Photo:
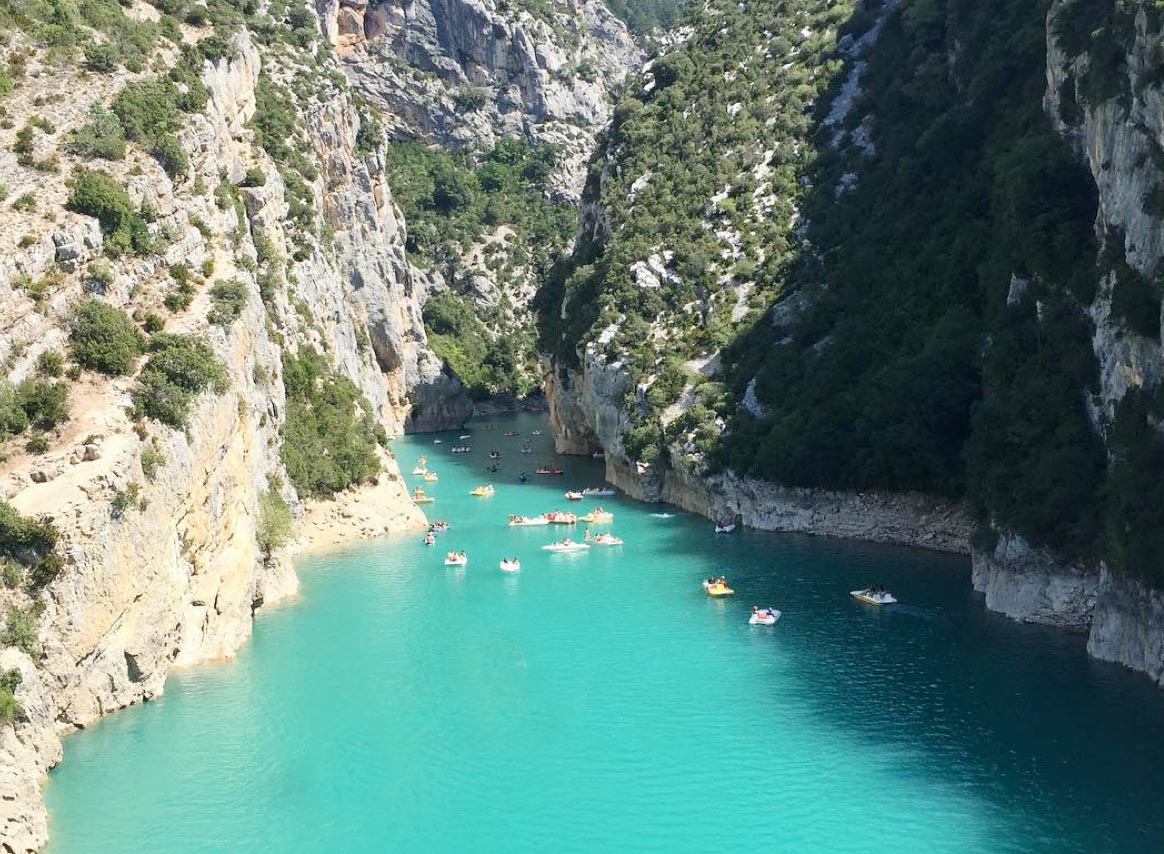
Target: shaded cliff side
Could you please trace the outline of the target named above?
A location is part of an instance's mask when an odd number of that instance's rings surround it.
[[[974,580],[990,607],[1017,617],[1088,631],[1090,653],[1144,670],[1159,682],[1164,666],[1162,512],[1160,241],[1164,174],[1159,13],[1152,4],[900,2],[710,5],[690,13],[676,40],[654,57],[616,116],[591,167],[575,256],[543,290],[541,315],[551,413],[562,451],[605,451],[609,476],[632,490],[713,514],[735,512],[766,527],[795,530],[805,526],[797,500],[817,508],[806,515],[823,532],[911,543],[868,510],[870,496],[908,495],[921,531],[935,518],[949,547],[974,552]],[[708,98],[712,78],[722,82],[723,97]]]

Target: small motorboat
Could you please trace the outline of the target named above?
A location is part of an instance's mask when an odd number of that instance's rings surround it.
[[[533,452],[531,447],[522,447],[521,449],[521,453],[524,454],[530,454]]]
[[[443,444],[443,440],[439,439],[434,439],[432,444]]]
[[[461,454],[470,453],[472,450],[471,446],[455,446],[450,450],[454,454]]]
[[[856,590],[849,592],[852,597],[866,604],[878,606],[897,603],[898,601],[892,594],[885,590],[880,588],[867,588],[862,590]]]
[[[489,454],[489,458],[495,460],[500,459],[502,455],[499,451],[491,451]]]
[[[521,434],[517,431],[508,431],[504,433],[504,437],[516,437]]]
[[[429,496],[424,493],[423,489],[417,487],[414,491],[412,496],[414,503],[419,504],[435,503],[435,498]]]
[[[578,517],[572,513],[555,510],[549,513],[544,514],[546,519],[552,524],[571,525],[577,523]]]
[[[584,551],[589,549],[590,545],[586,543],[577,543],[567,539],[541,547],[542,549],[553,553],[568,553]]]
[[[439,479],[437,473],[432,471],[424,473],[423,480],[426,482],[437,482]]]
[[[668,519],[672,518],[676,515],[672,513],[651,513],[650,516],[654,518],[664,519]]]
[[[542,435],[542,431],[540,430],[535,430],[531,431],[531,436],[538,436]]]
[[[706,580],[701,584],[709,596],[716,597],[720,597],[734,595],[734,590],[727,585],[726,580],[722,579],[710,579]]]
[[[582,495],[588,497],[607,497],[616,495],[616,491],[614,489],[607,487],[589,487],[581,490]]]
[[[600,508],[596,508],[585,515],[579,517],[579,521],[591,524],[603,524],[613,522],[614,518],[613,514]]]
[[[471,434],[464,434],[459,436],[459,440],[471,439]]]
[[[520,571],[520,561],[515,558],[513,559],[502,559],[500,562],[500,570],[503,572],[515,573]]]
[[[528,517],[519,515],[509,515],[508,520],[508,526],[542,526],[550,524],[550,520],[544,514],[532,517]]]
[[[412,475],[425,475],[427,472],[426,468],[418,464],[412,471]]]
[[[494,495],[495,490],[492,484],[486,484],[484,485],[480,485],[471,490],[469,494],[476,497],[486,497]]]
[[[609,533],[600,533],[591,540],[592,544],[604,546],[619,546],[623,545],[623,540]]]
[[[435,544],[436,540],[435,536],[431,530],[426,535],[424,539],[424,544],[430,546]]]
[[[430,529],[433,532],[446,532],[449,528],[449,523],[443,520],[439,520],[431,524]]]
[[[749,624],[752,625],[770,626],[775,624],[782,614],[779,610],[772,608],[759,608],[754,610],[749,619]]]
[[[466,566],[468,561],[467,554],[463,552],[448,552],[444,561],[444,565],[449,566]]]
[[[715,533],[730,533],[734,531],[736,527],[735,523],[730,520],[719,520],[715,526]]]
[[[566,491],[564,496],[567,500],[574,501],[582,501],[584,497],[583,492],[570,491]]]
[[[599,451],[592,454],[592,458],[597,460],[600,459],[604,459],[605,455],[604,452]]]
[[[546,466],[544,467],[539,467],[535,469],[535,474],[540,475],[558,476],[563,474],[564,472],[554,467]]]

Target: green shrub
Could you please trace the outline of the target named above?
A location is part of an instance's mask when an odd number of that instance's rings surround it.
[[[15,647],[33,658],[39,658],[41,650],[38,635],[37,623],[40,616],[40,608],[35,605],[22,609],[10,604],[5,612],[2,631],[0,629],[0,647],[7,646]]]
[[[23,709],[15,699],[15,692],[22,680],[22,673],[14,668],[0,673],[0,725],[11,723],[21,717],[24,713]]]
[[[265,72],[260,76],[256,90],[256,109],[251,125],[255,132],[256,140],[263,149],[278,163],[287,163],[293,156],[293,138],[296,128],[295,100],[288,91],[274,82]]]
[[[287,398],[283,431],[282,458],[290,478],[301,494],[316,497],[326,497],[374,475],[379,469],[375,423],[370,405],[351,381],[334,373],[321,354],[305,348],[298,355],[284,354],[284,382]]]
[[[94,170],[80,170],[71,179],[71,192],[66,205],[72,211],[97,218],[106,237],[106,249],[114,254],[130,251],[145,252],[152,246],[145,222],[135,210],[127,193],[107,172]]]
[[[99,73],[113,73],[121,62],[121,50],[117,45],[110,42],[104,43],[95,43],[87,45],[84,50],[84,64],[87,69]]]
[[[67,395],[67,385],[62,382],[48,382],[41,380],[25,379],[16,388],[16,401],[26,415],[30,425],[40,430],[51,430],[68,418]]]
[[[80,304],[75,311],[71,323],[69,340],[73,359],[83,367],[113,376],[124,375],[131,371],[137,358],[144,352],[144,338],[126,313],[95,299],[90,299]]]
[[[266,185],[266,175],[263,170],[257,167],[251,167],[246,170],[244,179],[239,186],[244,187],[260,187]]]
[[[42,434],[36,434],[28,438],[25,444],[25,449],[29,454],[39,455],[45,453],[49,450],[50,446],[49,442],[46,436]]]
[[[269,558],[273,551],[289,543],[292,536],[292,518],[290,508],[277,490],[269,488],[259,496],[259,505],[256,523],[256,541],[264,556]]]
[[[64,360],[62,354],[57,351],[51,350],[46,350],[39,355],[37,361],[37,370],[38,374],[44,377],[60,377],[63,372]]]
[[[209,323],[229,328],[242,312],[248,300],[248,289],[240,280],[232,279],[215,284],[210,290],[211,308],[208,314]]]
[[[159,333],[150,339],[150,356],[139,377],[134,393],[135,412],[137,416],[154,418],[171,427],[180,428],[185,426],[191,406],[198,395],[208,390],[220,394],[226,391],[228,384],[225,372],[207,343],[191,336],[165,333]]]
[[[176,135],[182,120],[182,95],[173,82],[162,77],[128,83],[114,99],[112,109],[120,120],[127,138],[141,144],[154,155],[167,173],[172,176],[184,173],[188,167],[188,158]],[[202,86],[195,80],[195,85]]]
[[[153,482],[156,478],[158,471],[165,465],[166,461],[165,455],[154,444],[144,448],[141,454],[140,462],[143,474],[148,481]]]

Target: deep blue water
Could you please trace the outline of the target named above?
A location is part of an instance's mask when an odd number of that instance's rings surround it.
[[[302,594],[260,615],[253,640],[234,661],[174,675],[162,700],[115,715],[66,742],[65,759],[48,786],[55,854],[193,854],[197,852],[657,851],[902,852],[1151,852],[1164,850],[1164,694],[1142,677],[1086,658],[1082,638],[989,615],[971,589],[966,560],[923,551],[747,531],[716,537],[708,521],[620,498],[603,499],[626,546],[574,556],[550,556],[538,547],[564,533],[558,528],[507,528],[505,516],[563,507],[562,490],[599,481],[601,466],[590,460],[554,458],[569,474],[518,485],[516,472],[551,460],[548,435],[536,439],[538,454],[518,455],[519,440],[475,429],[474,455],[450,456],[456,436],[402,438],[394,447],[405,473],[422,452],[440,476],[428,514],[454,523],[434,549],[407,535],[300,561]],[[853,602],[846,591],[872,582],[890,587],[903,604],[878,610]],[[698,583],[712,572],[725,572],[738,593],[732,600],[709,600]],[[773,604],[785,613],[772,629],[746,625],[751,603]],[[464,548],[471,558],[465,570],[441,565],[446,548]],[[526,433],[545,424],[531,416],[498,422]],[[487,500],[466,494],[490,476],[499,492]],[[503,576],[498,559],[520,554],[523,572]],[[501,473],[485,474],[491,447],[504,450]]]

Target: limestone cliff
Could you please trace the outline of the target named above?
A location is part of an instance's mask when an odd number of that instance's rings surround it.
[[[88,725],[104,713],[160,695],[172,668],[231,656],[249,636],[254,611],[297,590],[287,547],[265,556],[256,537],[262,494],[274,490],[301,516],[302,504],[283,468],[279,445],[287,407],[282,379],[284,354],[306,346],[321,350],[334,370],[354,382],[388,432],[461,424],[471,409],[456,380],[426,348],[416,282],[403,254],[403,228],[387,185],[379,151],[356,145],[361,119],[345,84],[303,98],[304,156],[317,165],[310,194],[320,202],[303,228],[292,227],[290,177],[261,149],[251,128],[260,73],[291,76],[295,65],[263,57],[244,31],[234,35],[228,56],[203,63],[200,76],[209,93],[205,108],[189,116],[178,135],[190,165],[182,179],[171,179],[153,158],[133,149],[126,160],[107,164],[134,204],[149,207],[157,251],[102,259],[105,240],[95,220],[63,210],[69,169],[41,175],[12,161],[12,131],[1,131],[0,176],[16,196],[32,191],[44,219],[6,205],[1,214],[6,245],[0,255],[0,345],[11,383],[33,375],[42,353],[64,350],[71,308],[88,293],[116,306],[163,312],[162,298],[174,290],[173,269],[196,270],[186,306],[175,303],[164,330],[207,340],[228,380],[225,394],[203,393],[194,400],[184,430],[132,414],[133,378],[87,374],[68,382],[69,421],[49,435],[47,452],[11,448],[0,470],[0,495],[25,516],[48,515],[61,533],[62,572],[40,593],[0,589],[0,602],[36,613],[36,654],[0,649],[0,669],[18,668],[23,677],[15,696],[23,711],[15,724],[0,727],[0,849],[17,852],[37,851],[48,835],[39,789],[45,771],[60,759],[59,735]],[[35,110],[63,136],[83,119],[91,99],[114,91],[80,83],[77,69],[39,73],[36,65],[4,108],[20,122]],[[385,456],[373,495],[380,504],[367,525],[342,521],[356,537],[419,526],[424,518],[410,502],[394,461]],[[225,280],[240,281],[245,296],[232,323],[210,323],[211,284]],[[55,156],[69,168],[77,159],[62,146]],[[32,281],[45,281],[44,291],[29,293]]]
[[[577,199],[595,136],[609,119],[612,95],[640,54],[625,26],[600,1],[510,5],[490,0],[412,0],[408,2],[368,2],[364,0],[316,0],[326,36],[342,58],[344,70],[368,100],[383,110],[392,130],[454,148],[487,149],[501,137],[515,135],[561,146],[562,159],[556,172],[558,193]]]

